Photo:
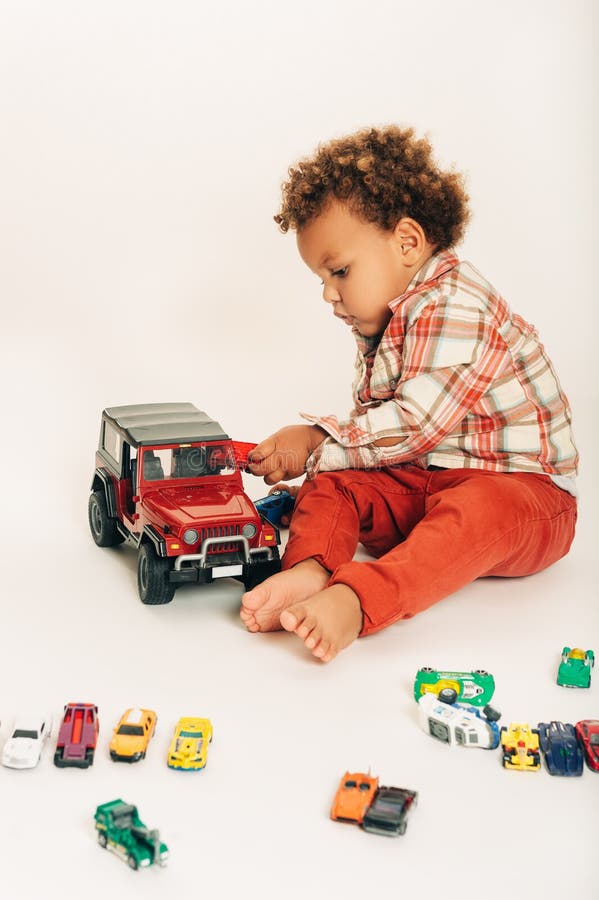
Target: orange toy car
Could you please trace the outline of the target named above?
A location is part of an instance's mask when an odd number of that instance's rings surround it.
[[[372,802],[379,783],[378,777],[373,777],[368,774],[346,772],[341,781],[334,800],[331,811],[331,819],[361,824],[365,814]]]

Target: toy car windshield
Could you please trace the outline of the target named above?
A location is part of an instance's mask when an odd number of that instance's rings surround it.
[[[144,732],[143,727],[138,725],[130,725],[124,724],[119,727],[117,732],[119,735],[136,736],[143,736]]]
[[[232,474],[235,470],[235,460],[231,453],[222,445],[201,445],[185,447],[146,449],[143,456],[143,480],[148,481],[161,481],[165,480],[199,478],[207,476]]]

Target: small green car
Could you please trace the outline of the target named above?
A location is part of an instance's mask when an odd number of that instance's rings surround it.
[[[439,692],[447,687],[453,689],[457,695],[456,700],[461,703],[468,703],[478,707],[483,707],[489,703],[494,693],[495,685],[493,676],[485,670],[476,670],[468,672],[435,670],[429,667],[423,667],[417,671],[414,683],[414,697],[417,702],[423,694],[431,692],[438,696]]]
[[[97,807],[94,818],[99,844],[103,847],[111,850],[125,860],[133,870],[155,864],[164,865],[168,855],[168,847],[159,841],[159,830],[149,830],[140,819],[137,808],[118,799],[103,804]]]
[[[589,688],[591,681],[591,670],[594,664],[594,652],[591,650],[584,651],[579,648],[572,649],[568,647],[564,647],[562,651],[561,662],[558,669],[557,680],[557,685],[568,687],[572,687]]]

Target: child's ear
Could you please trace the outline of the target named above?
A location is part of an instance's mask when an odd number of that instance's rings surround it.
[[[394,238],[400,253],[402,261],[407,265],[412,265],[418,260],[428,244],[426,237],[422,228],[417,221],[408,217],[403,217],[396,225],[394,231]]]

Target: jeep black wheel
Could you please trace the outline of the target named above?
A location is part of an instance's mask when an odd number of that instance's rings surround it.
[[[138,870],[138,865],[137,861],[134,856],[130,854],[127,858],[127,862],[130,868],[134,870]]]
[[[139,549],[137,575],[139,596],[143,603],[149,605],[159,605],[168,603],[172,600],[175,592],[175,585],[169,582],[168,578],[171,565],[168,559],[157,556],[152,545],[147,541],[141,545]]]
[[[107,838],[105,833],[100,831],[99,833],[98,831],[98,843],[99,843],[101,847],[106,848],[107,844]]]
[[[101,489],[91,492],[88,505],[88,516],[91,533],[96,544],[101,547],[115,546],[123,542],[124,538],[118,531],[116,520],[109,517],[104,493]]]

